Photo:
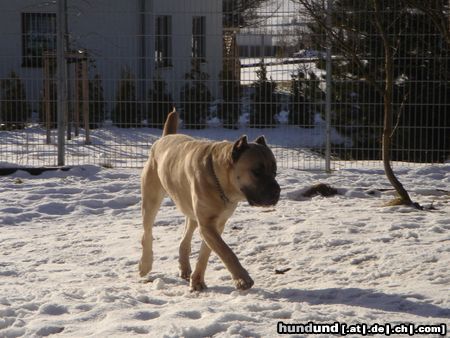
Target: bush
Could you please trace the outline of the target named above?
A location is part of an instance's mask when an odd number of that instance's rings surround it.
[[[153,79],[153,88],[150,89],[148,96],[148,103],[146,107],[146,116],[148,123],[149,127],[158,128],[163,128],[164,123],[169,112],[172,111],[174,105],[172,97],[167,91],[167,86],[164,80],[159,77]]]
[[[92,129],[99,128],[104,120],[105,118],[105,105],[103,89],[102,81],[99,74],[96,74],[93,79],[89,81],[89,127]]]
[[[0,123],[2,124],[2,128],[10,130],[15,129],[23,129],[29,116],[30,108],[26,98],[25,89],[22,81],[14,71],[11,71],[7,78],[1,80],[1,91],[0,114]]]
[[[191,71],[185,75],[185,79],[188,81],[182,89],[180,95],[182,107],[184,112],[183,117],[185,128],[192,129],[202,129],[206,127],[206,118],[208,114],[208,108],[212,97],[208,87],[205,82],[209,77],[208,75],[200,70],[200,66],[198,61],[194,60],[193,62]]]
[[[305,75],[302,71],[298,71],[296,75],[292,75],[291,86],[291,97],[289,119],[289,124],[296,125],[307,128],[315,127],[314,126],[313,114],[307,102],[305,95],[306,83],[305,79]]]
[[[89,101],[88,103],[89,107],[89,128],[94,129],[99,128],[104,120],[105,116],[105,105],[102,82],[99,74],[96,74],[93,79],[88,81]],[[75,98],[78,103],[80,115],[80,123],[84,128],[83,111],[83,101],[82,84],[82,80],[78,84],[79,88],[78,89],[79,98]]]
[[[222,90],[222,94],[223,102],[219,110],[219,115],[225,128],[230,128],[237,129],[238,121],[240,114],[241,86],[238,79],[234,76],[233,71],[224,67],[225,69],[221,74]]]
[[[124,68],[122,71],[118,89],[116,95],[116,103],[112,113],[112,118],[114,125],[121,128],[140,127],[140,117],[139,106],[137,102],[135,77],[128,68]]]
[[[276,123],[274,116],[277,114],[277,99],[275,94],[276,86],[275,82],[267,79],[267,73],[266,66],[262,60],[260,63],[260,68],[257,72],[258,80],[254,84],[254,89],[252,111],[250,118],[249,126],[259,128],[274,127]]]

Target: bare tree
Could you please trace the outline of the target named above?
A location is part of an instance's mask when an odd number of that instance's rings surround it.
[[[239,104],[241,92],[240,83],[240,70],[239,47],[237,43],[237,35],[242,28],[253,26],[257,24],[260,20],[258,10],[263,4],[270,0],[225,0],[222,2],[223,24],[223,68],[221,73],[224,104],[221,110],[221,116],[227,126],[234,128],[240,112]]]
[[[393,69],[396,49],[400,39],[401,30],[392,29],[392,25],[404,15],[398,8],[390,8],[388,2],[384,0],[371,0],[367,2],[363,2],[348,0],[340,0],[349,7],[354,4],[358,8],[354,11],[369,11],[368,31],[356,31],[354,25],[349,21],[358,16],[353,13],[329,11],[328,5],[332,0],[294,0],[302,5],[303,9],[323,34],[325,34],[335,53],[340,57],[341,61],[346,63],[360,76],[357,80],[366,82],[375,88],[383,98],[383,107],[384,113],[382,143],[382,157],[385,173],[389,181],[397,192],[399,197],[391,203],[409,205],[417,208],[421,208],[419,204],[412,202],[409,194],[395,175],[391,165],[391,141],[393,134],[393,99],[394,77]],[[366,54],[358,41],[372,37],[375,33],[382,42],[382,50],[384,62],[379,66],[368,66]],[[334,22],[330,25],[328,19],[329,14]],[[347,74],[351,79],[355,74]]]
[[[388,179],[399,195],[401,204],[413,205],[418,207],[418,204],[412,202],[408,193],[406,190],[394,174],[391,164],[391,158],[390,153],[391,149],[391,145],[393,118],[393,108],[392,104],[393,98],[394,76],[393,68],[394,64],[394,59],[393,52],[394,47],[389,38],[381,17],[380,0],[372,0],[374,9],[374,21],[383,42],[384,54],[384,68],[385,86],[383,91],[384,117],[382,143],[382,156],[385,173]]]
[[[223,23],[225,28],[230,29],[237,29],[247,27],[252,25],[258,21],[259,17],[257,11],[267,0],[223,0]]]

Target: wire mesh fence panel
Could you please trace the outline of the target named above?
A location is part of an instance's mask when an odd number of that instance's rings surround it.
[[[54,127],[56,122],[55,117],[49,110],[44,117],[43,96],[47,95],[50,106],[57,97],[51,95],[49,87],[45,94],[42,85],[44,75],[42,69],[50,66],[42,64],[43,60],[40,56],[46,48],[54,48],[55,28],[55,14],[45,13],[33,13],[25,8],[21,11],[16,10],[9,4],[2,4],[3,9],[1,34],[2,48],[0,54],[0,157],[1,167],[8,166],[20,166],[33,165],[37,166],[56,165],[56,149]]]
[[[391,144],[391,160],[396,161],[405,161],[410,163],[439,162],[447,160],[450,148],[450,93],[449,22],[448,1],[436,0],[425,2],[407,0],[385,1],[378,1],[368,2],[346,1],[334,1],[332,11],[332,21],[331,28],[337,33],[331,37],[334,58],[333,67],[333,84],[332,99],[334,104],[332,125],[342,134],[351,137],[351,146],[337,145],[333,147],[334,154],[341,159],[368,160],[377,160],[381,158],[382,134],[386,119],[390,130],[388,134]]]
[[[392,160],[412,163],[442,162],[448,159],[450,146],[449,39],[448,1],[432,0],[426,7],[421,1],[405,0],[364,2],[353,0],[223,0],[167,1],[66,0],[65,63],[67,91],[64,125],[65,140],[64,155],[66,165],[94,164],[115,167],[143,167],[152,143],[160,137],[165,118],[175,105],[181,116],[180,132],[201,138],[232,141],[246,133],[252,140],[263,133],[274,150],[280,166],[301,169],[325,169],[328,139],[331,147],[332,168],[380,162],[384,115],[388,108],[392,113]],[[56,58],[57,12],[55,2],[18,0],[1,4],[0,37],[3,47],[0,51],[1,104],[0,117],[0,166],[57,166],[57,106],[58,95]],[[327,59],[331,74],[330,83],[326,82]],[[331,109],[327,115],[327,99]]]
[[[382,142],[391,142],[390,156],[393,161],[405,161],[410,163],[441,162],[448,159],[450,146],[450,120],[449,53],[450,49],[449,28],[449,2],[440,0],[424,2],[412,0],[383,1],[379,0],[366,2],[337,0],[326,3],[313,0],[298,0],[312,19],[310,26],[311,31],[324,31],[325,35],[318,35],[314,42],[317,49],[322,49],[329,43],[333,54],[332,63],[332,88],[331,92],[332,110],[331,126],[349,141],[332,145],[332,154],[341,161],[334,161],[338,166],[347,164],[341,160],[371,161],[382,159]],[[392,130],[386,130],[387,140],[382,138],[384,127]]]

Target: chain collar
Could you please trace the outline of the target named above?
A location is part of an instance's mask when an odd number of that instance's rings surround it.
[[[220,197],[224,203],[225,204],[230,203],[230,201],[228,197],[226,195],[215,172],[213,165],[212,155],[211,154],[208,158],[208,166],[210,167],[211,173],[216,185],[216,187],[220,195]]]

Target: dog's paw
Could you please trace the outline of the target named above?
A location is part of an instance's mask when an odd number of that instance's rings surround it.
[[[152,263],[150,262],[146,262],[142,260],[139,263],[139,273],[141,277],[143,277],[145,276],[151,271],[152,267]]]
[[[207,287],[204,281],[204,277],[198,274],[193,273],[190,278],[190,288],[191,292],[196,291],[202,291],[206,289]]]
[[[254,282],[250,276],[246,276],[245,278],[238,278],[234,279],[234,281],[236,289],[242,290],[246,290],[251,288],[254,284]]]
[[[188,281],[190,280],[190,276],[192,271],[189,269],[186,270],[180,269],[180,273],[179,276],[183,279]]]
[[[207,289],[207,287],[204,281],[200,281],[194,282],[191,280],[190,286],[190,290],[191,292],[198,291],[202,291],[206,289]]]

